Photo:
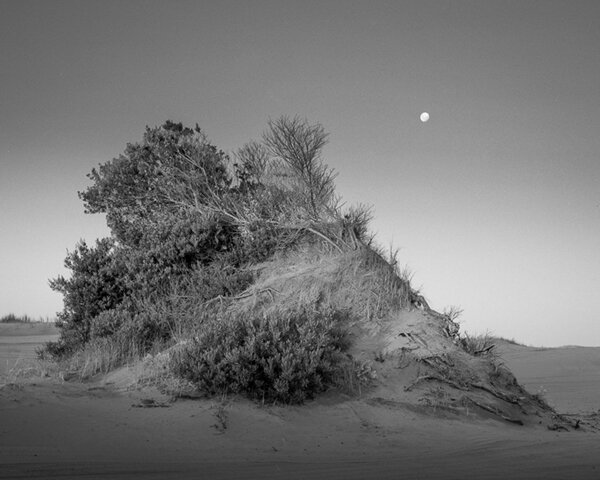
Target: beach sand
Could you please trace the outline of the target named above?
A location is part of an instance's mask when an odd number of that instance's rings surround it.
[[[600,479],[600,433],[596,415],[600,406],[600,378],[597,373],[600,360],[600,348],[538,349],[503,343],[498,346],[504,361],[533,393],[542,385],[548,403],[581,419],[579,430],[553,431],[543,426],[521,426],[473,415],[459,417],[443,411],[429,412],[397,402],[345,398],[329,394],[300,406],[259,405],[241,398],[213,399],[181,399],[174,401],[153,389],[128,388],[131,375],[126,368],[91,383],[63,382],[49,378],[33,378],[13,382],[0,379],[0,478],[172,479],[231,479],[244,478],[277,479],[417,479],[508,479]],[[15,344],[28,356],[33,342],[9,342],[4,325],[0,342],[0,359],[15,358]],[[40,332],[28,331],[36,340]]]

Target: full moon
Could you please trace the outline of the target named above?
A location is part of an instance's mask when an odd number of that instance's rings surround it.
[[[420,114],[420,120],[424,123],[428,121],[430,117],[430,115],[426,112],[424,112]]]

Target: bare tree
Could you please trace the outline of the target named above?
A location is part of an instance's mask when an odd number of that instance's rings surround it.
[[[333,209],[336,201],[334,180],[336,176],[335,172],[322,162],[321,151],[326,144],[328,135],[321,124],[310,125],[307,120],[296,117],[291,118],[283,116],[276,120],[268,121],[268,129],[263,136],[263,140],[270,154],[276,159],[280,159],[290,171],[292,179],[299,190],[307,211],[312,218],[319,218],[322,212]]]

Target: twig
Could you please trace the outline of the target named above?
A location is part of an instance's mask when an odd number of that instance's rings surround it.
[[[499,410],[490,406],[480,403],[467,396],[465,398],[471,402],[478,407],[493,414],[497,416],[508,422],[520,425],[524,425],[523,421],[509,417],[505,415]]]
[[[214,297],[203,304],[203,305],[207,305],[217,300],[219,300],[221,303],[226,300],[239,300],[253,296],[259,295],[266,292],[270,294],[272,299],[274,298],[274,293],[279,294],[280,292],[270,287],[267,287],[263,289],[258,291],[253,291],[240,294],[236,296],[231,297],[227,297],[220,295]]]
[[[320,237],[328,243],[330,244],[337,249],[341,254],[343,251],[339,245],[338,245],[330,239],[323,234],[309,227],[301,227],[304,229]]]
[[[445,383],[459,390],[463,391],[467,391],[469,390],[468,386],[461,385],[451,380],[440,377],[436,375],[423,375],[418,377],[409,385],[403,388],[406,391],[410,391],[417,385],[422,382],[427,381],[436,381],[440,382]]]
[[[478,356],[478,355],[490,352],[495,346],[495,344],[492,344],[482,349],[478,350],[473,353],[473,355]]]
[[[494,396],[499,399],[507,402],[513,404],[520,406],[519,400],[516,398],[508,396],[492,389],[482,384],[472,383],[471,386],[482,390]]]

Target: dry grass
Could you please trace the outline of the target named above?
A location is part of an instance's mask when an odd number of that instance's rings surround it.
[[[488,357],[494,359],[498,357],[498,355],[495,349],[496,345],[492,336],[488,333],[481,335],[470,335],[465,333],[459,337],[458,341],[463,350],[474,356]]]
[[[182,342],[153,355],[148,354],[136,364],[134,369],[135,383],[139,386],[152,386],[158,388],[159,391],[174,397],[197,397],[200,393],[197,388],[190,382],[184,379],[174,376],[170,368],[170,364],[175,353],[185,347],[186,343]]]
[[[332,382],[332,386],[342,393],[354,397],[361,396],[364,391],[369,389],[374,383],[377,378],[377,372],[370,361],[359,361],[348,357],[346,362],[341,362],[336,371]]]
[[[142,352],[138,345],[131,339],[127,339],[117,336],[97,338],[87,343],[82,349],[77,351],[68,358],[61,362],[65,375],[69,377],[76,377],[80,379],[87,379],[99,374],[105,374],[123,365],[137,361],[141,357]]]
[[[280,256],[260,266],[260,274],[257,280],[245,293],[243,299],[234,302],[230,308],[244,311],[292,308],[297,305],[317,304],[339,310],[348,311],[352,318],[369,321],[381,319],[387,316],[392,312],[409,306],[415,294],[411,288],[409,279],[405,278],[396,265],[392,266],[378,253],[369,248],[364,248],[343,252],[325,251],[314,246],[308,246]]]
[[[55,362],[47,360],[26,358],[28,359],[18,359],[17,361],[4,375],[0,376],[0,385],[17,384],[24,382],[31,379],[46,378],[60,378],[60,367]]]

